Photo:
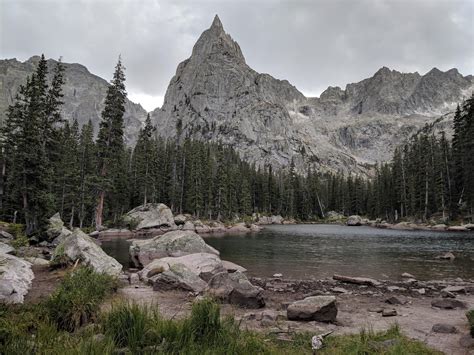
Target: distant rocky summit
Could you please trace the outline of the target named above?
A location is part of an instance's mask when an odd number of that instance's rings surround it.
[[[417,73],[403,73],[383,67],[371,77],[356,83],[348,84],[346,88],[330,87],[317,98],[306,97],[286,80],[278,80],[267,74],[258,73],[247,65],[241,48],[224,30],[221,20],[216,16],[210,28],[204,31],[195,44],[190,57],[178,65],[175,76],[170,80],[163,106],[154,110],[151,114],[160,135],[165,138],[186,137],[229,144],[245,159],[261,167],[269,164],[275,168],[288,166],[293,161],[298,172],[306,172],[309,165],[334,171],[339,170],[366,173],[377,163],[391,158],[394,148],[427,124],[435,124],[435,130],[445,130],[450,134],[451,121],[456,104],[472,94],[474,87],[473,75],[463,76],[455,68],[444,72],[435,68],[424,75]],[[63,115],[68,120],[77,119],[81,125],[91,119],[97,129],[107,86],[106,81],[92,74],[81,64],[66,64]],[[33,70],[39,57],[33,57],[23,63],[14,59],[0,60],[0,121],[4,120],[8,105],[12,103],[19,86]],[[147,112],[139,105],[127,101],[125,119],[126,143],[134,144]],[[48,60],[50,67],[54,65],[54,60]]]

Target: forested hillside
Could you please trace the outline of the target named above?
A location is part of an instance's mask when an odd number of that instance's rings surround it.
[[[34,73],[19,90],[15,103],[9,107],[6,123],[2,130],[2,174],[0,196],[2,219],[26,224],[29,235],[41,231],[47,217],[58,211],[71,226],[96,227],[119,224],[121,215],[136,206],[150,201],[168,204],[175,212],[192,214],[200,218],[226,220],[255,214],[277,214],[306,221],[323,218],[328,211],[337,211],[348,215],[357,214],[393,220],[407,217],[426,220],[435,215],[451,219],[471,215],[474,205],[474,126],[472,97],[458,107],[454,122],[454,136],[451,143],[444,133],[433,133],[428,126],[396,150],[393,161],[379,166],[373,179],[349,174],[322,173],[309,169],[303,175],[297,174],[293,162],[285,169],[274,171],[271,166],[257,168],[244,160],[231,148],[223,144],[197,141],[185,136],[178,123],[176,138],[168,140],[160,138],[149,116],[134,148],[124,145],[124,125],[123,118],[126,95],[123,66],[119,60],[108,92],[96,141],[91,121],[80,129],[77,120],[70,124],[62,120],[60,113],[62,101],[63,68],[60,62],[56,65],[51,82],[47,81],[47,66],[43,56]]]

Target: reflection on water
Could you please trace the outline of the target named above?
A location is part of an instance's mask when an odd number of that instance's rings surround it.
[[[270,276],[276,273],[283,273],[285,277],[298,278],[321,278],[331,276],[335,273],[368,277],[398,279],[403,272],[411,273],[421,280],[452,278],[474,278],[474,233],[457,233],[422,231],[405,231],[387,230],[364,227],[351,227],[332,225],[287,225],[283,226],[267,226],[262,232],[254,234],[238,235],[208,236],[205,241],[220,251],[222,258],[239,264],[248,269],[251,276]],[[103,249],[127,267],[129,262],[128,250],[129,242],[124,238],[110,238],[102,242]],[[457,257],[453,262],[433,259],[438,255],[451,250]]]
[[[351,227],[332,225],[286,225],[284,226],[268,226],[259,234],[239,235],[229,235],[218,237],[207,237],[205,241],[221,252],[221,257],[246,267],[251,275],[260,276],[270,276],[276,273],[283,273],[285,277],[304,278],[322,278],[338,273],[359,276],[398,279],[403,272],[410,272],[421,280],[447,278],[474,278],[474,233],[455,233],[424,231],[402,231],[378,229],[367,227]],[[453,262],[437,260],[433,257],[450,250],[457,256]]]

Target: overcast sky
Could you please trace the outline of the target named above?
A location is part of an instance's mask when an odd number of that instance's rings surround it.
[[[405,72],[419,71],[422,75],[433,67],[446,70],[456,66],[463,75],[474,74],[474,0],[210,0],[171,1],[151,0],[0,0],[0,57],[25,60],[33,55],[43,53],[49,58],[63,57],[64,62],[77,62],[87,66],[91,72],[110,80],[117,57],[121,54],[126,68],[128,96],[149,110],[161,105],[167,86],[179,63],[188,57],[201,32],[209,27],[215,14],[219,15],[225,29],[240,45],[248,64],[257,71],[268,73],[279,79],[287,79],[307,96],[317,96],[328,86],[342,86],[369,77],[382,66]]]

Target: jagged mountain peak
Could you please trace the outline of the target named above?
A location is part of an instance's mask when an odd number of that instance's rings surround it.
[[[211,29],[215,31],[224,31],[222,23],[220,19],[217,14],[216,14],[213,20],[212,24],[210,28]]]
[[[245,63],[245,59],[239,45],[234,41],[230,35],[226,33],[222,24],[218,16],[216,15],[209,29],[203,32],[194,46],[193,49],[191,58],[197,58],[197,60],[203,60],[210,56],[222,56],[232,60],[236,60]]]

